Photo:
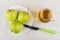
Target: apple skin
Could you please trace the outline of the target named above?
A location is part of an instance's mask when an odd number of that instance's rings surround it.
[[[22,23],[27,23],[30,19],[30,17],[28,13],[24,11],[20,11],[18,17],[18,21]]]
[[[14,9],[9,9],[6,13],[5,15],[7,20],[10,21],[15,21],[17,16],[17,11]]]
[[[15,21],[16,22],[12,22],[10,25],[10,28],[12,32],[17,33],[21,32],[23,28],[23,24],[20,23]]]

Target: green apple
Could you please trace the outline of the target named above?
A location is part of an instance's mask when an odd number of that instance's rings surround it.
[[[11,21],[15,21],[17,16],[17,11],[15,9],[11,9],[7,11],[5,15],[7,19],[7,20]]]
[[[16,22],[12,22],[10,25],[10,28],[12,32],[17,33],[21,32],[23,28],[23,24],[20,23],[15,21]]]
[[[18,21],[22,23],[27,23],[30,19],[30,15],[28,13],[24,11],[20,11],[18,17]]]

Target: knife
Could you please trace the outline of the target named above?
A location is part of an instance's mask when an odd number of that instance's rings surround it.
[[[23,23],[24,26],[30,29],[35,30],[40,30],[44,32],[46,32],[50,34],[56,34],[56,31],[44,28],[40,28],[28,25],[24,24]]]

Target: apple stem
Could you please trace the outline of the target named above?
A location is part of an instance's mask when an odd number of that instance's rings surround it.
[[[17,12],[16,22],[17,20],[18,22],[17,18],[18,19],[19,12]]]

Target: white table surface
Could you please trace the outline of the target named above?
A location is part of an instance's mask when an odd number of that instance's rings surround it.
[[[0,40],[60,40],[60,0],[0,0]],[[51,26],[51,28],[52,28],[57,31],[57,34],[56,35],[52,35],[41,31],[33,31],[33,30],[29,31],[29,32],[21,36],[18,36],[17,37],[16,36],[14,37],[8,34],[8,33],[3,30],[3,23],[5,22],[3,21],[3,14],[4,14],[4,12],[8,8],[12,6],[15,6],[15,5],[23,5],[27,7],[31,10],[32,13],[36,13],[37,12],[37,10],[41,10],[42,8],[50,8],[51,10],[53,10],[53,14],[54,14],[54,20],[56,21],[53,23],[48,24]],[[38,26],[37,24],[36,26]],[[43,25],[43,24],[42,24]],[[48,25],[47,25],[48,26]],[[51,25],[52,25],[52,26]],[[49,28],[49,27],[48,28]]]

